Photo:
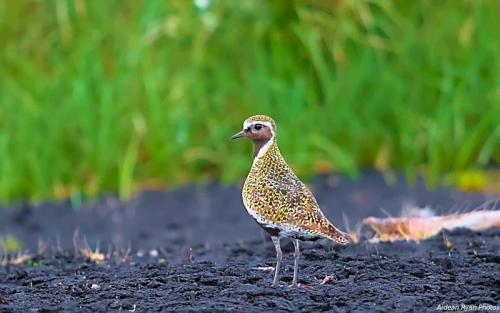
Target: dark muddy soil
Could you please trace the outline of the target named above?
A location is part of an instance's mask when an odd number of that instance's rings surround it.
[[[378,311],[382,312],[413,311],[418,312],[433,311],[440,305],[483,305],[483,309],[500,305],[500,232],[499,228],[476,232],[461,230],[442,233],[421,243],[405,242],[371,244],[366,242],[345,246],[335,246],[325,241],[304,244],[299,279],[303,287],[296,290],[286,287],[291,281],[293,260],[291,242],[284,245],[286,256],[282,276],[282,288],[271,288],[274,248],[247,214],[241,203],[239,187],[213,184],[206,186],[188,186],[172,191],[144,193],[132,201],[123,204],[111,196],[74,208],[67,202],[17,205],[0,210],[0,235],[8,234],[17,237],[35,258],[20,265],[0,267],[0,312],[101,311],[240,311],[244,312],[263,311]],[[493,197],[459,192],[451,188],[441,187],[429,192],[420,180],[415,186],[408,186],[400,176],[394,185],[388,186],[379,174],[366,171],[360,180],[352,181],[339,175],[325,175],[314,180],[313,188],[326,215],[345,230],[343,214],[352,226],[368,215],[378,216],[397,215],[405,203],[433,207],[440,213],[476,209]],[[95,264],[74,251],[88,244],[94,249],[98,240],[102,251],[111,255],[104,263]],[[497,205],[490,201],[489,210]],[[73,243],[77,233],[77,248]],[[332,279],[322,284],[329,275]]]

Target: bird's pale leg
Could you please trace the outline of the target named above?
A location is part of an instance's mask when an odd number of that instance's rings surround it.
[[[279,285],[278,282],[279,274],[282,258],[282,252],[280,246],[280,238],[278,237],[271,237],[272,240],[276,250],[276,255],[277,261],[275,269],[275,273],[273,283],[272,282],[272,287],[275,287]]]
[[[298,239],[292,239],[295,249],[294,256],[294,271],[293,276],[292,287],[297,287],[298,273],[298,264],[300,256],[299,241]]]

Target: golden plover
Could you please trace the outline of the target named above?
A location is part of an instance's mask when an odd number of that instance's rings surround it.
[[[272,286],[277,286],[282,258],[282,252],[280,246],[280,239],[286,237],[291,238],[295,248],[294,272],[292,286],[297,286],[298,264],[300,255],[299,240],[315,240],[321,238],[327,238],[335,242],[344,244],[351,241],[350,235],[339,230],[323,215],[313,194],[297,177],[286,163],[279,150],[276,140],[276,125],[272,118],[264,115],[257,115],[244,120],[243,130],[231,137],[233,139],[244,137],[250,138],[254,143],[254,157],[253,164],[244,184],[242,193],[243,203],[248,212],[257,222],[270,235],[276,250],[277,261]]]

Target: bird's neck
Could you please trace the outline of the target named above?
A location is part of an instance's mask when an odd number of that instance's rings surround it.
[[[265,140],[254,140],[254,163],[259,159],[270,153],[275,153],[279,154],[279,150],[276,142],[276,138],[272,136],[272,138]]]

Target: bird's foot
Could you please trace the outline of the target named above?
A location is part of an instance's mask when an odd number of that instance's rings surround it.
[[[273,288],[275,288],[284,287],[285,285],[278,283],[274,283],[270,286]]]
[[[295,289],[300,288],[301,284],[299,284],[295,282],[296,283],[293,283],[289,285],[288,284],[288,288],[292,288]]]
[[[315,288],[311,285],[307,284],[296,283],[296,284],[291,283],[293,284],[287,286],[289,287],[287,288],[301,290],[299,289],[311,290]]]

